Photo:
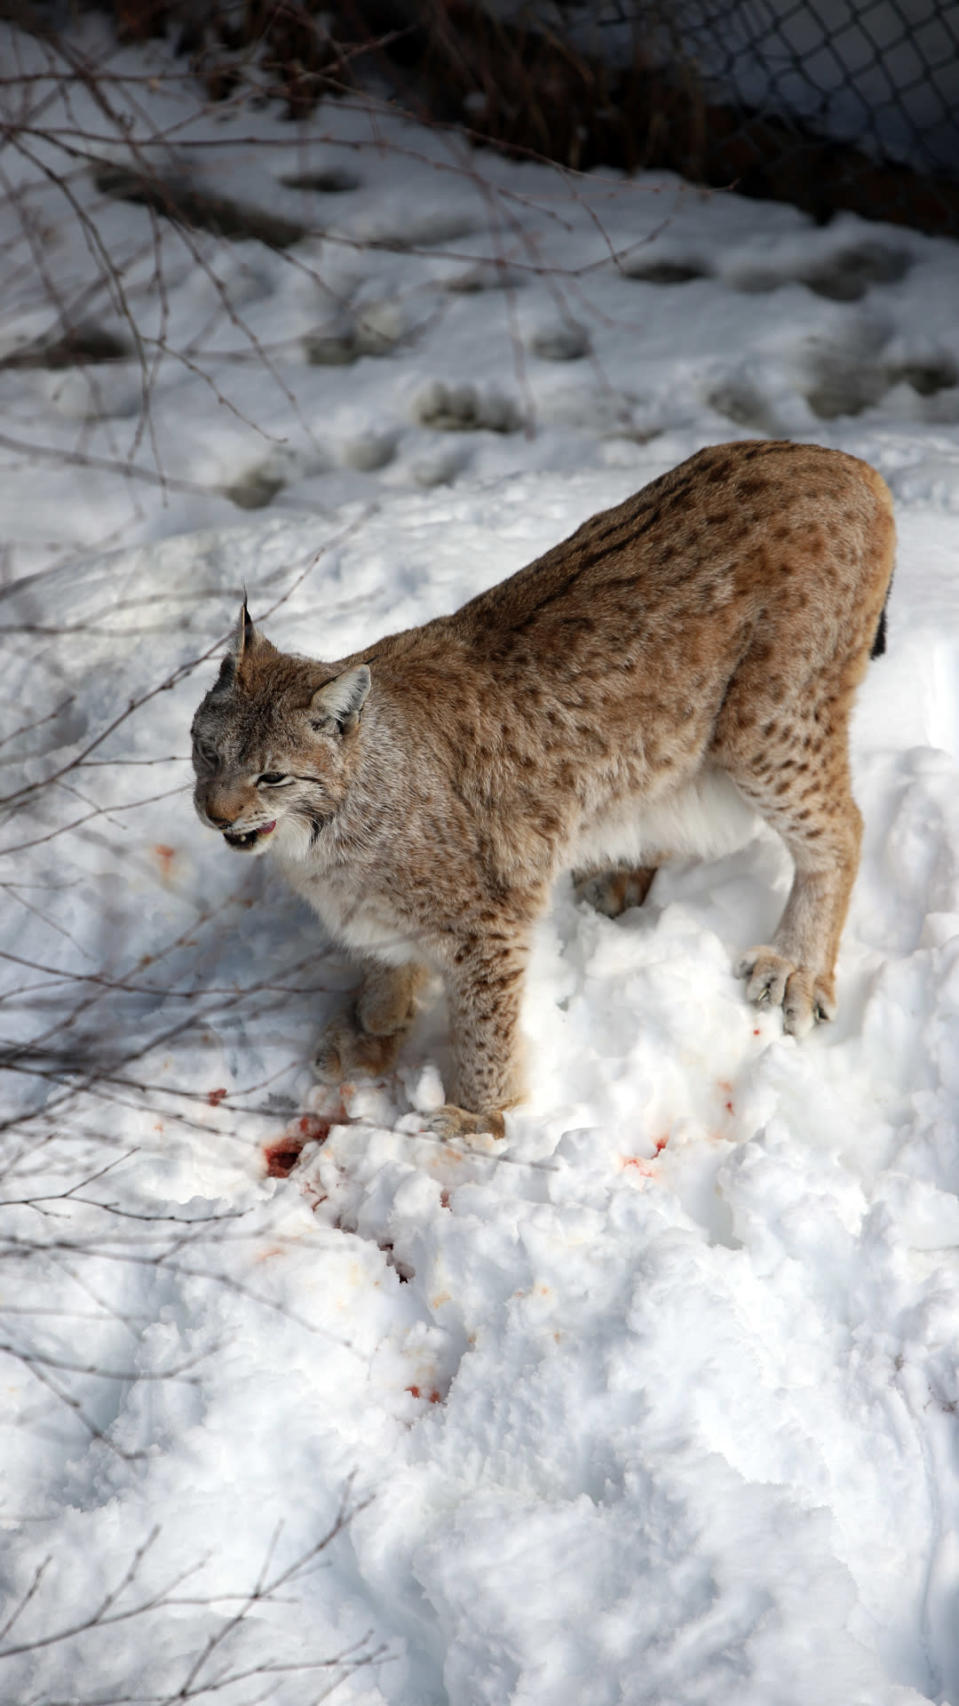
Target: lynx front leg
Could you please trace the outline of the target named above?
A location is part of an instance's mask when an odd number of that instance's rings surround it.
[[[430,1129],[445,1138],[471,1133],[488,1132],[499,1139],[505,1135],[504,1111],[522,1099],[523,1089],[518,1028],[528,949],[527,938],[509,940],[498,930],[477,947],[461,948],[446,980],[456,1078],[454,1091],[456,1103],[445,1106],[429,1119]]]
[[[401,1044],[415,1017],[418,994],[427,976],[425,969],[414,962],[397,967],[367,961],[365,978],[350,1016],[334,1022],[325,1033],[315,1060],[315,1070],[322,1079],[339,1082],[356,1074],[377,1077],[389,1072],[394,1065]]]

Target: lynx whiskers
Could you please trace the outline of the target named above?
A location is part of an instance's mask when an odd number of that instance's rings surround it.
[[[781,442],[743,442],[702,451],[458,611],[331,664],[280,652],[253,625],[244,604],[232,651],[193,720],[197,811],[236,850],[272,853],[336,939],[356,954],[366,973],[352,1016],[325,1039],[318,1064],[329,1075],[390,1069],[428,973],[440,972],[447,990],[456,1073],[455,1100],[431,1121],[437,1132],[504,1131],[503,1113],[523,1096],[517,1022],[531,934],[557,872],[571,868],[582,894],[611,915],[643,900],[657,865],[675,853],[716,852],[747,836],[758,816],[779,832],[795,863],[793,886],[773,942],[751,948],[738,963],[751,1001],[783,1008],[785,1030],[800,1035],[835,1012],[835,962],[859,855],[862,823],[849,786],[848,725],[855,690],[884,636],[884,612],[895,552],[891,498],[871,467],[839,451]]]

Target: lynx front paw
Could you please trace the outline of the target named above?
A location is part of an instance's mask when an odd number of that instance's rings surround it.
[[[488,1134],[499,1140],[505,1136],[505,1121],[502,1112],[476,1114],[451,1104],[442,1106],[427,1118],[426,1129],[434,1135],[444,1140],[448,1140],[467,1135]]]
[[[390,1072],[394,1066],[402,1038],[402,1033],[384,1036],[371,1035],[342,1020],[330,1026],[324,1034],[314,1058],[313,1069],[317,1077],[325,1083],[339,1084],[355,1076],[380,1077]]]
[[[747,980],[746,998],[756,1006],[782,1007],[784,1017],[784,1031],[799,1038],[807,1034],[815,1023],[831,1020],[835,1016],[836,1004],[832,979],[815,975],[809,968],[795,965],[771,946],[762,945],[750,949],[736,962],[736,975]]]

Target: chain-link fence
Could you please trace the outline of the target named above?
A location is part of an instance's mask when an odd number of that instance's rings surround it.
[[[925,173],[959,173],[959,6],[943,0],[741,0],[720,5],[713,0],[687,0],[677,11],[680,38],[716,99],[806,124],[820,136],[861,150],[875,160],[893,160]]]
[[[465,126],[477,141],[572,166],[662,167],[704,184],[795,203],[822,220],[838,209],[959,236],[959,0],[601,0],[326,0],[110,0],[121,32],[132,36],[174,30],[214,99],[233,96],[252,73],[258,94],[282,95],[293,118],[305,116],[320,95],[373,86],[422,119]]]
[[[959,6],[952,0],[651,0],[609,0],[600,9],[565,4],[552,11],[571,42],[588,55],[620,69],[642,60],[661,78],[677,118],[688,102],[687,126],[668,124],[657,140],[657,153],[667,164],[673,150],[682,169],[713,184],[729,179],[747,193],[786,196],[824,217],[837,206],[938,230],[959,231]]]

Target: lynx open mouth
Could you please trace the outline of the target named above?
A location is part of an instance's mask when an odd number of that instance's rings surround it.
[[[224,832],[224,839],[231,847],[241,850],[249,850],[257,843],[258,839],[271,833],[276,828],[276,819],[266,824],[245,833],[235,834]]]

